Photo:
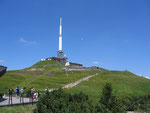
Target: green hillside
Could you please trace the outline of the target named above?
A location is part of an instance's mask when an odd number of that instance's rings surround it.
[[[43,91],[46,87],[49,88],[58,88],[63,86],[67,84],[78,80],[89,75],[91,75],[95,73],[95,72],[86,71],[78,72],[80,71],[71,72],[67,72],[62,70],[62,69],[64,66],[54,61],[41,61],[28,68],[21,70],[12,71],[8,71],[4,76],[0,78],[0,84],[1,82],[0,89],[1,90],[8,90],[10,87],[15,88],[16,86],[21,87],[26,87],[26,89],[27,89],[33,86],[36,90]]]
[[[143,77],[137,76],[134,74],[130,72],[124,71],[106,71],[102,72],[88,71],[71,71],[67,72],[62,70],[64,66],[54,61],[41,61],[28,68],[20,70],[12,71],[8,71],[4,76],[0,78],[0,90],[7,90],[11,87],[14,88],[17,86],[22,87],[26,87],[27,90],[33,86],[36,90],[41,91],[42,91],[46,88],[58,88],[70,83],[78,80],[84,77],[98,73],[98,75],[86,81],[81,82],[81,83],[74,87],[69,89],[65,89],[65,91],[72,93],[77,93],[82,91],[83,92],[89,95],[93,100],[97,101],[100,95],[101,90],[105,83],[111,83],[116,94],[117,95],[121,97],[129,96],[142,95],[149,94],[150,92],[150,80]]]
[[[137,96],[141,96],[145,95],[150,94],[150,80],[143,77],[138,76],[130,72],[122,71],[108,71],[104,72],[98,72],[100,73],[96,76],[92,78],[91,78],[87,81],[85,81],[74,87],[70,89],[68,89],[65,91],[72,93],[83,92],[89,95],[92,100],[97,101],[98,101],[99,98],[103,87],[106,83],[111,83],[114,91],[115,95],[122,97]]]

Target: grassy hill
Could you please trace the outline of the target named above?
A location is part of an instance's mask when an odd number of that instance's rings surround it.
[[[66,90],[67,92],[74,93],[81,92],[81,91],[89,95],[89,96],[94,102],[98,101],[103,87],[105,83],[111,83],[115,94],[118,96],[124,98],[122,97],[137,96],[141,96],[145,95],[150,94],[150,80],[143,77],[138,76],[130,72],[122,71],[107,71],[105,72],[99,72],[98,75],[92,78],[91,78],[87,81],[85,81],[74,87]]]
[[[80,93],[81,91],[89,95],[89,98],[93,100],[94,103],[98,103],[103,86],[107,83],[111,83],[114,90],[114,93],[118,96],[122,97],[135,96],[141,96],[145,95],[150,94],[150,80],[143,77],[138,76],[130,72],[124,71],[106,71],[102,72],[88,71],[71,71],[67,72],[62,70],[64,66],[54,61],[41,61],[37,63],[30,67],[25,69],[12,71],[8,71],[4,76],[0,78],[0,90],[4,90],[7,91],[10,87],[14,88],[17,86],[22,87],[26,87],[26,89],[28,89],[33,86],[37,90],[42,91],[46,88],[58,88],[63,86],[67,84],[78,80],[84,77],[98,73],[98,75],[89,79],[89,80],[81,82],[81,83],[74,87],[69,89],[65,89],[66,92],[73,93]],[[0,111],[14,113],[17,111],[20,112],[29,111],[27,112],[32,112],[32,109],[36,107],[34,106],[21,106],[17,107],[8,107],[0,108]]]
[[[28,68],[22,70],[8,71],[4,76],[0,78],[0,84],[1,82],[0,89],[1,90],[8,90],[10,87],[15,88],[16,86],[21,87],[26,87],[26,89],[27,89],[33,86],[36,90],[43,91],[46,87],[49,88],[58,88],[63,86],[67,84],[78,80],[82,78],[95,73],[95,72],[86,71],[78,72],[80,71],[71,72],[67,72],[62,70],[62,69],[64,66],[54,61],[41,61]]]
[[[143,77],[138,76],[130,72],[124,71],[106,71],[102,72],[86,71],[71,71],[67,72],[62,70],[64,66],[54,61],[41,61],[28,68],[20,70],[12,71],[8,71],[4,76],[0,78],[0,90],[7,90],[11,87],[14,88],[17,86],[22,87],[26,87],[26,89],[28,89],[33,86],[36,90],[41,91],[42,91],[46,88],[58,88],[63,86],[67,84],[78,80],[84,77],[98,73],[98,75],[94,77],[89,79],[88,81],[84,81],[72,88],[64,90],[71,93],[77,93],[82,91],[83,92],[87,94],[95,101],[97,101],[100,95],[101,90],[105,83],[111,83],[113,88],[115,91],[116,95],[120,96],[121,97],[129,96],[142,95],[149,94],[150,92],[150,80]]]

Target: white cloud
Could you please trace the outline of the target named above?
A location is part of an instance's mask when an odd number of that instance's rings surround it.
[[[145,78],[150,79],[150,77],[146,76],[144,76],[141,74],[137,74],[137,75]]]
[[[141,74],[136,74],[136,75],[140,76],[144,76]]]
[[[150,79],[150,77],[146,76],[145,77],[145,78]]]
[[[4,60],[0,60],[0,63],[4,62]]]
[[[97,61],[93,61],[92,64],[96,65],[101,63]]]
[[[36,45],[39,44],[35,41],[33,41],[25,40],[25,39],[21,37],[19,40],[19,42],[24,44],[27,45]]]

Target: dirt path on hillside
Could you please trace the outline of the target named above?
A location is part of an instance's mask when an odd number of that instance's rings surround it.
[[[83,81],[89,80],[90,78],[98,75],[98,73],[94,74],[96,75],[90,75],[79,80],[66,85],[63,87],[61,88],[63,89],[67,88],[71,88],[75,86],[76,86]],[[54,90],[58,90],[58,88],[56,89],[50,89],[49,92],[52,92]]]
[[[77,85],[83,81],[85,81],[92,77],[96,76],[97,74],[93,75],[91,75],[87,77],[85,77],[79,80],[66,85],[63,87],[62,86],[63,90],[65,88],[71,88]]]

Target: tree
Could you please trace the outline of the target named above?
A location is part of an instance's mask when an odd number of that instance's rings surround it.
[[[121,99],[120,99],[113,94],[113,92],[112,87],[110,83],[106,83],[102,91],[102,94],[100,99],[99,102],[100,105],[97,105],[95,109],[96,109],[97,112],[110,113],[121,113],[125,112],[125,108],[121,101]]]

